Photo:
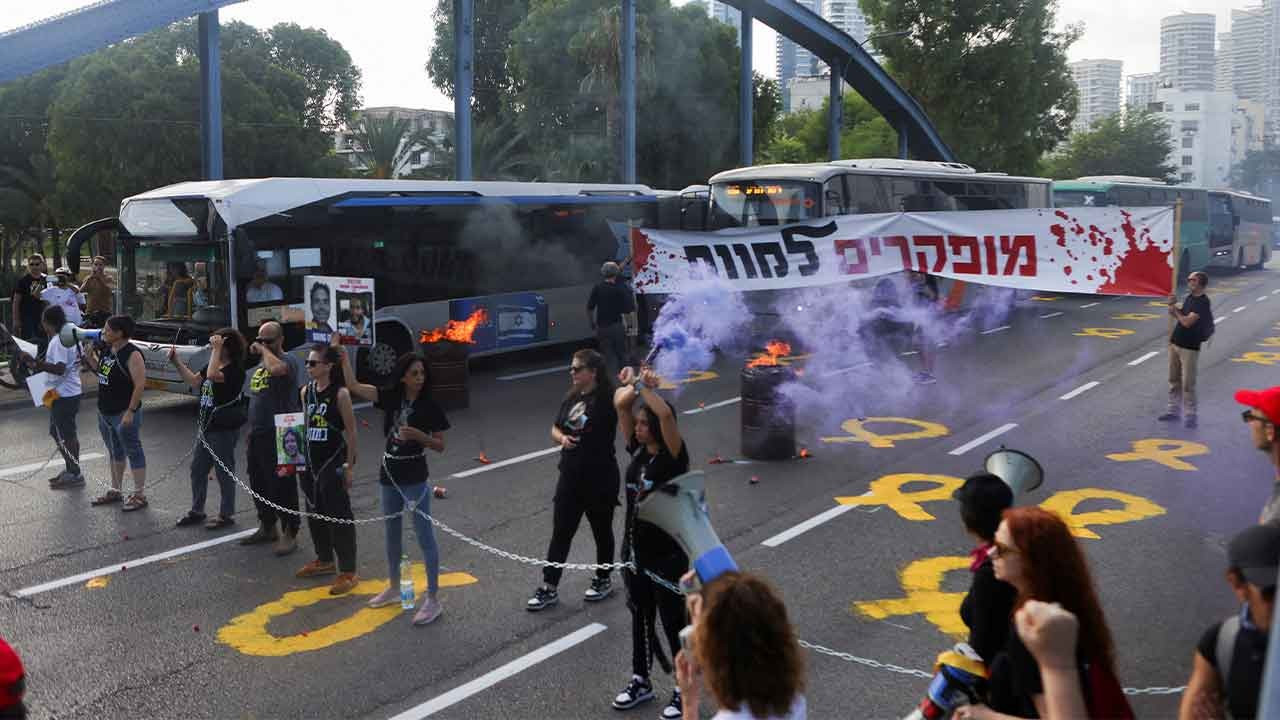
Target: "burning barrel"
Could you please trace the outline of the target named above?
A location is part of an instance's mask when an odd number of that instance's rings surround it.
[[[789,367],[779,363],[778,358],[790,354],[790,346],[786,343],[774,341],[768,344],[766,353],[749,362],[741,372],[741,451],[745,457],[761,460],[775,460],[790,459],[796,455],[795,425],[795,408],[793,402],[778,391],[780,386],[796,379],[795,372]]]
[[[469,348],[475,343],[474,336],[476,328],[488,320],[488,316],[484,309],[480,307],[464,320],[450,320],[445,327],[421,333],[420,341],[422,345],[431,395],[435,402],[445,411],[469,408]]]

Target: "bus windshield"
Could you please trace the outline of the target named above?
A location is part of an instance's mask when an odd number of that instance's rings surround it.
[[[717,183],[712,188],[712,229],[786,224],[804,221],[822,216],[819,184],[805,181],[764,180]]]
[[[133,277],[122,282],[124,309],[139,322],[171,325],[176,328],[190,325],[208,330],[230,324],[226,267],[226,244],[222,243],[152,240],[148,239],[121,244],[120,268],[130,268]]]
[[[1111,202],[1106,193],[1094,191],[1054,190],[1053,197],[1055,207],[1063,208],[1070,207],[1080,207],[1109,206]]]

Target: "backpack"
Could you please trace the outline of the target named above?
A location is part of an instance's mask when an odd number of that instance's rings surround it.
[[[1117,677],[1098,663],[1086,663],[1082,675],[1087,712],[1090,720],[1135,720],[1136,716],[1131,708]]]
[[[1234,652],[1241,625],[1240,615],[1236,614],[1223,621],[1218,631],[1214,654],[1214,661],[1224,694],[1229,686],[1229,680],[1234,656]]]
[[[1201,342],[1206,343],[1210,341],[1215,331],[1216,325],[1213,314],[1211,309],[1206,311],[1205,316],[1199,319],[1201,326]]]

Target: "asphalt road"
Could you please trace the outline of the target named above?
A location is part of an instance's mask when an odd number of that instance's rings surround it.
[[[1204,627],[1232,611],[1233,598],[1223,579],[1226,539],[1254,520],[1270,489],[1274,472],[1250,443],[1231,392],[1276,384],[1280,329],[1280,267],[1220,278],[1210,288],[1219,330],[1200,360],[1201,427],[1191,430],[1154,421],[1164,407],[1166,315],[1143,298],[1023,297],[1009,320],[966,331],[937,355],[938,384],[918,387],[862,367],[824,377],[807,372],[816,399],[800,407],[798,437],[813,456],[785,462],[711,464],[739,455],[739,359],[726,359],[679,390],[680,423],[695,466],[706,471],[714,525],[742,567],[764,574],[780,587],[802,639],[879,663],[924,670],[952,643],[969,546],[948,490],[1002,443],[1031,453],[1046,467],[1046,484],[1018,502],[1047,504],[1075,517],[1118,645],[1121,682],[1134,689],[1183,685],[1195,643]],[[255,515],[246,493],[237,493],[237,526],[222,533],[172,527],[191,499],[184,454],[192,443],[193,399],[149,395],[142,429],[151,474],[150,509],[132,514],[87,505],[99,488],[54,492],[44,486],[49,470],[22,469],[49,456],[45,412],[19,405],[0,412],[0,507],[0,631],[27,663],[33,717],[364,717],[423,716],[454,718],[615,717],[609,702],[629,677],[629,617],[621,591],[599,605],[582,602],[588,573],[567,572],[559,606],[535,615],[522,606],[541,578],[537,568],[483,551],[438,531],[446,577],[445,614],[434,625],[415,629],[398,609],[366,610],[364,604],[386,578],[382,524],[358,526],[360,593],[334,600],[292,573],[311,556],[306,532],[299,553],[285,559],[231,542],[193,549],[189,546],[254,528]],[[432,481],[448,487],[449,498],[433,501],[433,515],[462,533],[516,554],[541,557],[549,537],[555,456],[546,432],[568,380],[566,355],[487,363],[473,375],[472,408],[452,414],[447,453],[431,460]],[[916,704],[928,681],[887,669],[810,652],[807,695],[812,717],[902,717]],[[365,461],[353,495],[357,518],[379,515],[372,463]],[[1138,695],[1132,701],[1141,717],[1174,717],[1178,695]],[[379,420],[366,408],[361,451],[366,460],[380,453]],[[86,452],[101,453],[92,401],[78,418]],[[674,679],[655,674],[660,699],[625,714],[656,718]],[[584,526],[569,559],[590,563],[595,551]],[[105,477],[101,457],[85,462],[93,480]]]

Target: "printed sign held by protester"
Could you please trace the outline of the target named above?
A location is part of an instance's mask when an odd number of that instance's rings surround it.
[[[278,468],[282,470],[282,474],[292,474],[298,470],[306,468],[305,445],[305,419],[303,413],[286,413],[274,415],[276,435],[277,461]]]
[[[333,332],[338,332],[342,337],[342,344],[371,348],[374,342],[374,322],[375,300],[373,279],[317,276],[304,276],[304,317],[307,341],[311,343],[328,343]]]

